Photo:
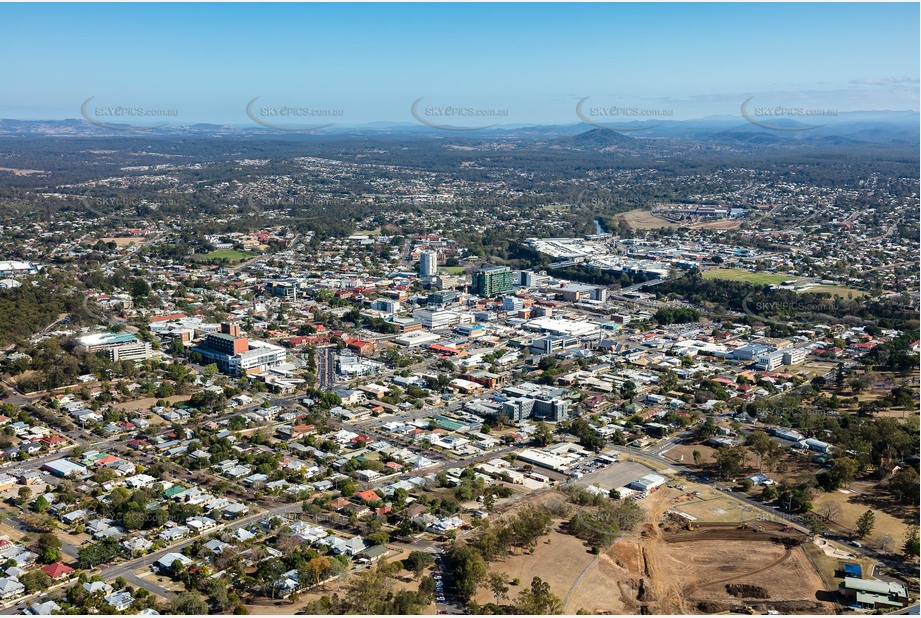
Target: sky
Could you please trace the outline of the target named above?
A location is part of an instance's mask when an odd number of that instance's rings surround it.
[[[717,115],[737,115],[746,99],[749,113],[770,114],[772,109],[809,116],[859,110],[919,110],[919,7],[918,3],[714,4],[647,4],[0,4],[0,118],[32,119],[95,118],[101,122],[261,124],[284,126],[354,125],[379,121],[461,126],[528,123],[567,124],[590,118],[623,121],[662,117],[681,120]]]

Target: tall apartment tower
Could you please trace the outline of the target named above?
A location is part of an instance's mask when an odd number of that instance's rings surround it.
[[[492,267],[485,268],[474,274],[473,281],[473,289],[476,294],[487,297],[511,292],[514,288],[514,273],[507,267]]]
[[[419,275],[425,277],[433,277],[437,275],[437,270],[438,266],[437,261],[437,251],[422,251],[420,255],[420,266]]]

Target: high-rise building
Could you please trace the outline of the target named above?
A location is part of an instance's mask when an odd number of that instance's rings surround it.
[[[473,289],[475,293],[481,296],[492,296],[509,292],[513,290],[514,286],[514,273],[507,267],[497,267],[485,268],[476,273],[473,278]]]
[[[318,346],[315,350],[315,359],[317,370],[318,389],[329,392],[335,386],[336,370],[336,360],[338,351],[338,347],[334,345],[327,345],[323,346]]]
[[[426,250],[428,251],[422,251],[420,255],[420,275],[426,277],[433,277],[437,275],[437,270],[438,266],[437,259],[438,256],[436,251]]]

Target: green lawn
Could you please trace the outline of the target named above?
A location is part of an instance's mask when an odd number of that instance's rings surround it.
[[[795,276],[763,272],[754,272],[738,269],[714,269],[705,271],[702,278],[709,279],[721,279],[725,280],[746,282],[765,285],[778,284],[789,280],[800,279]]]
[[[794,275],[789,275],[764,272],[755,272],[739,269],[711,269],[703,272],[703,279],[718,279],[745,282],[761,285],[779,284],[791,280],[800,280],[801,278]],[[826,293],[844,298],[858,298],[866,295],[862,291],[842,286],[817,285],[804,290],[797,290],[798,292],[821,293]]]
[[[256,256],[257,254],[255,253],[233,249],[222,249],[218,250],[215,250],[206,254],[200,254],[193,257],[194,261],[204,261],[225,259],[231,262],[240,262]]]
[[[463,274],[467,267],[465,266],[452,266],[450,267],[439,267],[439,270],[451,275]]]

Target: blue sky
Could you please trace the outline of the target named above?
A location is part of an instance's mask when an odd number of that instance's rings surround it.
[[[587,97],[588,108],[629,107],[680,119],[739,114],[740,103],[753,95],[757,104],[837,110],[919,110],[919,6],[915,4],[817,4],[271,4],[0,4],[0,117],[29,119],[80,118],[81,104],[92,96],[94,106],[124,106],[177,110],[170,122],[253,123],[245,113],[247,103],[259,96],[258,105],[333,110],[339,124],[391,121],[414,122],[409,106],[423,96],[422,110],[450,106],[504,113],[500,122],[577,123],[576,104]]]

